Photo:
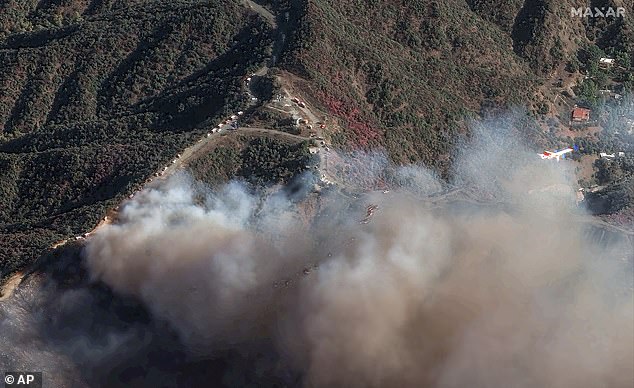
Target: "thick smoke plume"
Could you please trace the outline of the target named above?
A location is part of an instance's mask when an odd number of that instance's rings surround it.
[[[524,387],[632,387],[634,372],[634,318],[631,239],[615,239],[608,245],[593,236],[593,221],[575,206],[571,173],[567,164],[540,160],[505,132],[487,136],[480,132],[457,158],[454,184],[470,188],[461,197],[439,195],[444,184],[422,167],[398,168],[391,174],[399,184],[388,193],[370,192],[357,199],[334,193],[297,200],[281,192],[258,196],[237,182],[212,191],[183,174],[144,190],[121,208],[118,223],[101,228],[87,243],[84,255],[91,277],[110,286],[117,294],[142,300],[153,316],[172,327],[190,355],[204,360],[228,349],[244,349],[263,344],[278,358],[286,384],[307,386]],[[361,223],[369,204],[379,205],[367,223]],[[240,385],[233,376],[224,380],[227,385]]]
[[[570,185],[565,164],[545,163],[503,139],[496,143],[480,135],[464,152],[457,166],[457,177],[483,191],[501,193],[507,205],[484,208],[464,202],[431,207],[426,201],[398,188],[389,194],[368,194],[360,203],[378,203],[379,209],[368,224],[359,224],[365,210],[341,200],[323,198],[322,210],[330,214],[313,222],[301,222],[298,206],[282,194],[259,198],[233,183],[214,195],[198,189],[186,176],[177,177],[157,188],[147,190],[123,209],[121,223],[104,229],[89,244],[85,253],[93,275],[119,292],[140,297],[157,316],[167,320],[193,351],[200,352],[271,338],[285,361],[301,372],[306,386],[426,386],[433,387],[548,386],[565,387],[596,386],[631,387],[634,355],[634,322],[631,285],[631,247],[605,247],[587,241],[583,216],[576,211],[571,196],[547,190],[554,185]],[[428,173],[419,168],[420,181],[435,187]],[[416,176],[410,167],[400,175]]]

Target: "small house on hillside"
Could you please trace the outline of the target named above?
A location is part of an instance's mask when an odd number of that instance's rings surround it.
[[[576,107],[572,110],[571,117],[572,122],[587,122],[590,118],[590,110],[585,108]]]

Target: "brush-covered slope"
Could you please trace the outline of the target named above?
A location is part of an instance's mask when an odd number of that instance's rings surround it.
[[[210,123],[242,104],[241,77],[262,64],[271,48],[270,26],[255,13],[235,1],[156,0],[152,1],[25,1],[11,0],[0,5],[0,275],[5,276],[39,254],[54,242],[92,229],[104,212],[166,163]]]
[[[447,167],[455,135],[466,131],[464,117],[516,106],[530,106],[538,87],[549,79],[550,74],[575,56],[579,46],[590,43],[622,50],[632,46],[631,22],[624,19],[593,19],[572,17],[570,9],[584,5],[573,1],[537,0],[457,0],[371,1],[367,2],[353,1],[312,0],[305,3],[293,49],[285,58],[284,66],[310,80],[303,85],[314,102],[341,119],[343,132],[333,134],[333,139],[349,146],[384,147],[393,159],[399,162],[423,161],[442,169]],[[592,6],[604,6],[594,0]],[[606,6],[619,4],[604,2]]]
[[[90,230],[102,215],[201,135],[221,117],[244,107],[243,76],[267,64],[282,68],[298,94],[337,119],[339,126],[328,126],[327,137],[340,146],[384,149],[396,163],[423,162],[443,173],[450,171],[453,146],[468,134],[468,118],[520,105],[536,109],[540,88],[587,44],[629,53],[634,52],[632,18],[581,18],[570,16],[571,7],[626,7],[626,15],[634,15],[634,3],[618,0],[593,0],[580,5],[574,0],[432,0],[392,1],[278,0],[247,1],[147,0],[122,1],[106,0],[6,0],[0,6],[0,278],[24,266],[54,242]],[[541,135],[530,116],[521,122],[528,137]],[[236,165],[250,165],[241,159]]]

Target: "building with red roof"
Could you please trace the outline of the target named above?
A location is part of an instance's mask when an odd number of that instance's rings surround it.
[[[575,107],[572,111],[571,116],[571,120],[574,122],[584,122],[589,120],[590,116],[590,109]]]

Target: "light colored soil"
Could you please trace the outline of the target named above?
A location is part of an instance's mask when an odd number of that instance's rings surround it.
[[[0,291],[0,301],[8,300],[13,293],[15,289],[19,286],[22,281],[24,274],[20,272],[18,272],[11,277],[2,287]]]
[[[597,157],[593,155],[583,155],[579,163],[580,170],[577,174],[577,179],[584,179],[589,182],[592,178],[594,172],[593,168],[593,164]]]

